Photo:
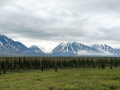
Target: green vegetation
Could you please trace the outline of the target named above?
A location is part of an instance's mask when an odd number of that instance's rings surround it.
[[[120,90],[120,58],[83,58],[75,57],[77,58],[67,57],[63,57],[65,58],[59,57],[60,58],[52,57],[43,57],[45,58],[37,57],[6,57],[8,58],[2,57],[4,58],[0,58],[0,90]]]
[[[7,72],[7,74],[2,74],[0,77],[0,89],[3,90],[120,90],[120,68],[108,69],[110,68],[103,69],[99,69],[95,68],[97,69],[60,69],[56,72],[53,70],[46,71],[36,70],[25,71],[13,72]]]

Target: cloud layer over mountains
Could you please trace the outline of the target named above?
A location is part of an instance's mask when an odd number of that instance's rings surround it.
[[[49,41],[57,45],[59,42],[64,41],[72,42],[73,41],[77,41],[88,44],[89,43],[96,43],[94,42],[102,43],[106,43],[116,47],[116,46],[119,47],[120,41],[119,42],[120,34],[119,36],[120,30],[120,24],[119,26],[120,20],[120,4],[119,6],[120,1],[118,0],[51,0],[47,1],[43,0],[3,0],[5,1],[0,0],[0,33],[8,36],[14,39],[23,40],[23,43],[29,46],[29,44],[32,41],[38,45],[40,41],[46,42]],[[54,47],[54,45],[52,45],[48,47]],[[29,42],[24,42],[27,41]],[[44,48],[44,43],[43,46]]]

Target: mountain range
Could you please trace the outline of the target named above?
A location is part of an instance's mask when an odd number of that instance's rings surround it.
[[[75,42],[69,43],[61,43],[53,49],[51,53],[47,54],[43,52],[40,48],[34,45],[33,45],[30,47],[29,48],[25,46],[25,45],[20,42],[16,41],[13,40],[4,35],[0,35],[0,56],[120,56],[120,49],[112,48],[111,46],[104,44],[95,44],[90,46],[82,44],[82,43]]]
[[[105,44],[95,44],[90,46],[75,42],[71,42],[73,43],[62,43],[58,45],[54,50],[53,48],[52,54],[56,56],[119,56],[120,54],[120,49],[115,49],[110,46],[109,46]]]
[[[36,46],[32,46],[29,48],[25,46],[25,45],[20,42],[15,41],[9,38],[4,35],[0,35],[0,56],[27,56],[25,55],[30,56],[34,56],[45,55],[45,53]]]

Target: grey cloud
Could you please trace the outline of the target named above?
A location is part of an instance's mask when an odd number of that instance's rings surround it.
[[[52,0],[48,2],[49,1],[41,0],[32,1],[26,0],[27,1],[21,0],[8,0],[2,1],[0,0],[0,33],[3,34],[8,35],[13,33],[19,36],[20,37],[27,38],[31,38],[45,40],[50,40],[55,41],[53,40],[64,41],[78,41],[89,42],[90,39],[92,43],[93,42],[97,40],[119,41],[118,40],[119,36],[118,33],[120,33],[119,26],[114,25],[119,23],[118,18],[120,9],[119,0],[68,0]],[[109,19],[118,21],[118,22],[109,24],[108,25],[105,23],[109,23]],[[111,28],[109,30],[108,26],[109,27]]]

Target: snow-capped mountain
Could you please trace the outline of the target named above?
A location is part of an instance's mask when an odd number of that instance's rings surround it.
[[[85,56],[83,55],[88,56],[86,55],[90,56],[88,55],[97,56],[102,56],[100,55],[105,56],[111,56],[116,55],[116,56],[120,55],[120,49],[115,49],[108,45],[104,44],[95,44],[90,46],[75,42],[71,43],[62,43],[58,45],[54,50],[53,48],[52,55],[59,56],[72,56],[70,55],[75,56],[82,56],[80,55]]]
[[[101,51],[101,53],[105,54],[106,55],[113,55],[117,54],[117,53],[113,47],[112,49],[112,47],[105,44],[95,44],[90,46],[93,48],[95,48]]]
[[[15,41],[9,38],[4,35],[0,35],[0,55],[31,55],[34,54],[35,56],[36,52],[32,51],[31,49],[27,48],[26,46],[19,42]],[[34,53],[35,53],[35,54]]]
[[[101,52],[98,50],[98,49],[90,47],[86,45],[80,43],[74,42],[72,43],[62,43],[58,45],[54,50],[53,48],[52,54],[57,56],[61,56],[64,55],[62,56],[67,55],[67,56],[74,55],[93,55]]]
[[[30,50],[37,53],[44,53],[40,48],[34,45],[30,46],[32,47],[29,47]]]
[[[26,47],[25,45],[20,42],[15,41],[9,38],[4,35],[0,35],[0,56],[42,56],[46,55],[51,56],[91,56],[89,55],[96,56],[120,56],[120,49],[112,48],[111,46],[104,44],[95,44],[90,46],[75,42],[69,43],[62,43],[60,44],[51,51],[53,52],[49,54],[45,54],[41,49],[36,46],[35,45],[30,47],[31,48]]]
[[[120,56],[120,49],[119,48],[115,48],[114,50],[115,54],[116,55]]]
[[[26,46],[19,42],[16,42],[9,38],[3,35],[0,35],[0,53],[3,54],[11,54],[9,55],[14,54],[12,55],[20,53],[19,54],[21,53],[22,54],[30,51],[28,49]]]

